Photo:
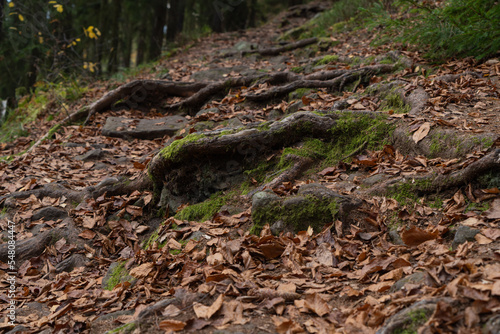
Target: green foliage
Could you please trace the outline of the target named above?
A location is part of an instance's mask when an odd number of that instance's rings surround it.
[[[105,333],[108,334],[114,334],[125,333],[129,333],[133,331],[136,327],[136,324],[134,323],[129,323],[120,326],[114,329],[107,332]]]
[[[492,171],[485,173],[478,178],[478,181],[481,186],[485,188],[495,188],[495,187],[500,189],[500,176],[498,172],[496,171]]]
[[[81,85],[80,81],[73,79],[64,79],[57,83],[45,82],[38,82],[33,93],[20,98],[17,109],[9,113],[5,121],[0,127],[0,142],[9,142],[19,137],[24,137],[30,135],[24,126],[36,120],[41,113],[46,111],[48,105],[53,102],[60,106],[63,111],[68,112],[67,108],[67,104],[78,99],[87,91],[88,87]],[[27,92],[23,88],[17,91],[20,93]],[[57,129],[52,130],[57,132]],[[55,117],[51,114],[49,116]]]
[[[440,6],[436,6],[434,2],[419,2],[412,0],[401,0],[396,2],[400,7],[401,13],[393,17],[380,6],[374,8],[378,9],[372,12],[372,26],[384,26],[387,34],[398,41],[411,44],[415,44],[426,49],[426,56],[434,60],[443,60],[449,57],[464,57],[471,56],[482,59],[496,54],[500,48],[500,7],[495,0],[447,0]]]
[[[369,15],[359,10],[362,8],[369,8],[373,5],[373,1],[367,0],[341,0],[333,3],[331,9],[322,13],[316,18],[307,24],[306,31],[301,36],[301,38],[312,37],[326,37],[330,32],[336,32],[344,29],[347,27],[353,27],[360,24],[360,18]]]

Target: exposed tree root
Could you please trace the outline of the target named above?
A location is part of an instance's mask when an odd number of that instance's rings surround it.
[[[366,81],[371,77],[377,74],[386,73],[393,71],[395,66],[391,65],[382,64],[380,65],[369,66],[353,70],[349,70],[340,75],[341,71],[332,71],[316,73],[303,77],[299,77],[288,84],[281,86],[269,88],[265,93],[251,94],[246,95],[247,100],[254,101],[263,101],[282,96],[300,88],[327,88],[331,90],[336,90],[341,91],[345,85],[357,80]],[[329,77],[333,75],[333,79]]]
[[[262,56],[273,56],[278,55],[284,52],[293,50],[307,46],[317,42],[319,40],[315,37],[313,38],[304,39],[296,42],[288,43],[284,45],[279,47],[269,48],[256,49],[252,50],[245,50],[241,51],[224,53],[223,56],[228,57],[240,54],[241,57],[251,54],[259,54]]]
[[[259,187],[252,191],[247,194],[247,198],[251,198],[255,193],[261,191],[265,189],[272,189],[276,187],[285,182],[291,182],[301,176],[304,171],[314,162],[312,158],[303,157],[295,155],[288,155],[284,157],[287,161],[294,163],[292,166],[281,173],[271,181]]]
[[[78,243],[77,237],[78,233],[71,219],[65,219],[66,227],[56,228],[42,232],[31,238],[20,241],[16,243],[16,251],[15,256],[16,262],[16,266],[20,266],[24,261],[40,255],[44,252],[46,246],[53,244],[62,238],[68,240],[73,243]],[[0,261],[7,263],[9,259],[9,252],[8,243],[0,244]],[[62,269],[65,269],[63,265]]]
[[[264,83],[272,85],[284,85],[271,88],[265,93],[245,95],[249,101],[263,101],[286,94],[298,88],[328,88],[334,90],[342,90],[345,85],[356,80],[368,81],[371,76],[376,74],[392,72],[396,65],[381,64],[357,69],[325,71],[303,76],[290,72],[280,72],[231,78],[223,81],[214,82],[190,83],[155,80],[137,80],[121,86],[108,93],[93,103],[86,109],[87,115],[86,124],[94,114],[110,108],[119,101],[123,101],[128,107],[135,107],[154,104],[164,111],[176,111],[181,110],[191,115],[195,114],[202,105],[218,94],[227,94],[228,88],[240,87],[244,86],[249,87]],[[184,101],[165,106],[160,103],[167,96],[175,96],[184,97]]]
[[[471,163],[463,169],[448,174],[444,174],[417,179],[420,181],[431,181],[429,182],[415,182],[415,189],[420,192],[428,193],[433,192],[437,192],[449,188],[451,188],[467,184],[475,180],[480,176],[489,171],[496,170],[500,171],[500,148],[499,148],[493,150],[481,158]]]
[[[80,191],[69,189],[58,183],[52,183],[44,185],[40,188],[27,191],[16,192],[4,195],[0,197],[0,206],[13,207],[16,205],[12,201],[12,199],[22,199],[30,197],[32,195],[38,198],[48,197],[55,198],[66,197],[69,201],[80,203],[86,198],[96,198],[105,193],[109,195],[114,195],[129,194],[136,190],[144,190],[152,188],[151,180],[147,176],[131,181],[125,177],[112,177],[104,180],[95,186],[90,186]]]

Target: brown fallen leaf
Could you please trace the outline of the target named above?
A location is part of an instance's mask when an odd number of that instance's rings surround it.
[[[414,132],[413,137],[412,137],[415,143],[417,143],[423,139],[427,136],[429,132],[431,127],[431,123],[427,122],[425,122]]]
[[[417,246],[422,243],[426,241],[436,239],[438,236],[439,231],[432,232],[428,232],[417,227],[413,226],[408,230],[406,230],[401,233],[401,237],[404,243],[409,246]]]
[[[498,199],[493,200],[489,209],[483,212],[483,216],[489,219],[500,219],[500,198],[496,198]]]
[[[142,278],[148,276],[148,274],[152,271],[154,267],[154,263],[150,262],[149,263],[145,263],[135,268],[134,268],[130,271],[130,275],[137,278]]]
[[[93,231],[88,229],[83,231],[78,235],[78,236],[84,239],[88,239],[89,240],[93,239],[96,235],[97,234]]]
[[[197,302],[193,303],[193,309],[197,317],[200,318],[207,320],[211,318],[221,307],[223,303],[224,299],[224,295],[220,294],[216,300],[212,305],[208,306],[206,306],[202,304]]]
[[[311,295],[306,295],[304,306],[321,317],[327,314],[331,311],[330,307],[324,299],[316,293],[315,293]]]
[[[159,328],[166,331],[166,332],[170,331],[174,331],[175,332],[183,330],[186,325],[186,323],[182,321],[174,320],[168,319],[170,320],[164,320],[159,323]]]
[[[280,334],[288,334],[301,333],[305,333],[304,329],[297,323],[294,321],[290,319],[276,316],[277,317],[273,317],[273,321],[276,327],[276,331]]]

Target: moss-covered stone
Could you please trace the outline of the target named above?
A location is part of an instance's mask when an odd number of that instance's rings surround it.
[[[255,224],[252,231],[256,232],[266,224],[272,224],[278,221],[282,221],[287,229],[290,229],[296,232],[306,230],[310,226],[318,233],[326,223],[333,221],[339,212],[339,202],[341,197],[335,195],[325,187],[318,185],[320,191],[311,189],[307,192],[300,193],[296,196],[289,197],[285,199],[280,198],[272,192],[259,192],[254,195],[252,199],[252,219]]]
[[[203,202],[188,206],[176,214],[175,218],[182,220],[197,221],[205,221],[211,219],[213,215],[219,211],[235,194],[235,192],[230,192],[225,195],[219,192],[212,195],[210,198]]]

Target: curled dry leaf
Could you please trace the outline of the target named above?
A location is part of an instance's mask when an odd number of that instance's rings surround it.
[[[203,304],[197,302],[193,303],[193,309],[197,317],[200,318],[207,320],[211,318],[221,307],[223,303],[224,299],[224,295],[222,294],[221,294],[212,305],[208,306],[203,305]]]
[[[415,143],[417,143],[423,139],[427,136],[429,132],[431,127],[431,123],[427,122],[425,122],[414,132],[413,137],[412,137]]]

